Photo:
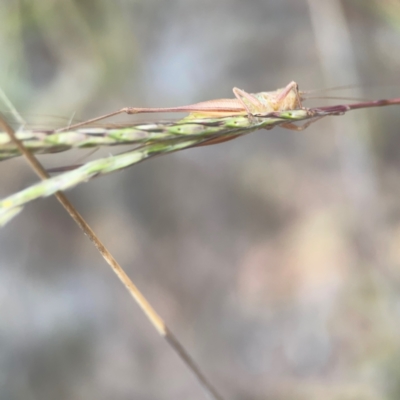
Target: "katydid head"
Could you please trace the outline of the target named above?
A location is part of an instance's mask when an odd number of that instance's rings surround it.
[[[271,112],[280,111],[299,109],[303,108],[302,103],[302,92],[299,91],[297,82],[291,81],[286,87],[275,90],[277,91],[267,92],[262,92],[258,94],[258,98],[264,105],[266,109],[265,111]]]
[[[285,88],[277,89],[277,103],[278,107],[279,107],[277,111],[283,111],[303,108],[302,103],[303,98],[302,96],[303,92],[299,91],[299,87],[296,82],[292,81]]]

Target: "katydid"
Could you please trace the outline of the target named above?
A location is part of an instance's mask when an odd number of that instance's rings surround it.
[[[102,120],[120,114],[156,113],[171,112],[188,112],[191,114],[186,118],[205,118],[231,116],[246,115],[251,118],[258,114],[267,114],[273,112],[283,111],[302,108],[302,98],[296,82],[292,81],[285,87],[274,91],[251,94],[238,88],[233,88],[235,99],[220,99],[210,100],[189,105],[173,107],[159,108],[147,108],[125,107],[117,111],[63,128],[57,131],[64,131]]]
[[[142,108],[126,107],[114,112],[63,128],[59,129],[58,132],[69,130],[99,121],[120,114],[158,113],[167,112],[190,112],[189,116],[184,119],[188,120],[198,118],[205,118],[246,115],[252,120],[258,115],[265,115],[274,112],[302,109],[302,93],[298,89],[298,84],[293,81],[283,88],[268,92],[262,92],[251,94],[241,89],[234,87],[233,92],[236,98],[230,99],[216,99],[184,106],[161,108]],[[283,123],[279,126],[293,130],[302,130],[309,126],[315,120],[312,120],[302,126],[298,126],[291,123]],[[224,141],[234,139],[234,137],[219,139],[208,141],[202,145],[215,144]]]

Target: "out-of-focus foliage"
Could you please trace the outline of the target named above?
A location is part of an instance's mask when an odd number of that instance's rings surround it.
[[[190,150],[151,161],[120,173],[94,181],[68,193],[73,201],[227,399],[332,400],[397,400],[400,396],[400,316],[399,312],[400,254],[399,111],[391,107],[320,121],[304,132],[262,131],[222,145]],[[376,98],[399,97],[400,44],[397,1],[325,2],[338,6],[332,14],[316,8],[315,1],[283,0],[236,0],[36,1],[3,0],[0,9],[0,85],[28,122],[54,123],[56,115],[60,124],[96,116],[126,106],[170,106],[229,96],[234,85],[251,92],[276,89],[295,79],[303,90],[355,83],[348,80],[351,75],[362,85],[357,96]],[[166,347],[94,250],[54,200],[47,199],[28,206],[20,217],[0,232],[0,392],[3,399],[203,399],[202,391],[174,354]],[[34,179],[22,159],[0,163],[0,198],[31,184]],[[76,163],[82,152],[60,160],[57,164]],[[336,33],[349,31],[348,43]],[[54,162],[51,157],[42,157],[44,163]],[[318,99],[306,104],[328,103]],[[333,94],[351,96],[347,91]]]

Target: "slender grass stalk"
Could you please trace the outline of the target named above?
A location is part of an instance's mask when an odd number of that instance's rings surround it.
[[[295,110],[290,112],[282,112],[274,118],[255,118],[251,122],[247,116],[239,116],[220,118],[184,119],[177,121],[157,123],[134,124],[127,126],[104,128],[83,128],[59,132],[55,130],[21,130],[16,132],[16,136],[30,152],[37,154],[53,153],[65,151],[74,148],[90,148],[103,146],[130,145],[135,144],[140,145],[169,142],[178,139],[192,139],[201,141],[212,136],[225,137],[245,134],[258,129],[267,129],[288,120],[299,121],[310,117],[308,110]],[[19,151],[6,132],[0,132],[0,161],[20,155]]]

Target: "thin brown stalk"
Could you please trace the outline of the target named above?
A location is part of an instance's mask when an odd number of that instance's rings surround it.
[[[71,203],[63,192],[56,192],[55,195],[57,199],[84,233],[94,245],[134,299],[154,327],[170,346],[187,367],[194,375],[204,389],[213,400],[223,400],[223,398],[205,376],[195,362],[155,310],[125,272],[88,224]],[[0,114],[0,125],[8,134],[15,145],[28,162],[32,168],[42,180],[47,180],[49,176],[41,164],[32,153],[30,153],[16,136],[14,131],[6,121],[4,117]]]

